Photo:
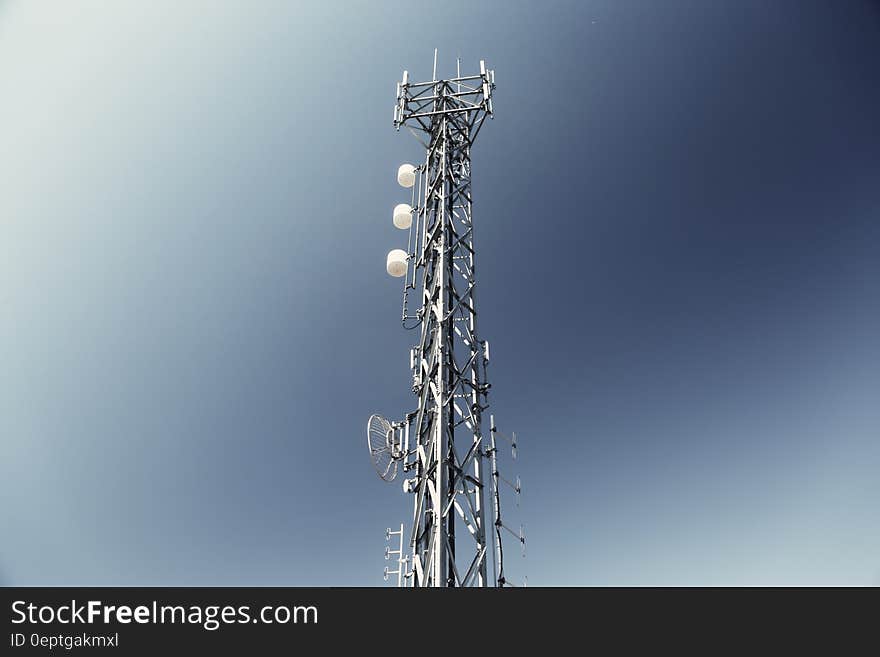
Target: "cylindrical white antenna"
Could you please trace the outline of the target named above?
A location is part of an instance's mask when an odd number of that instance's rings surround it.
[[[395,206],[393,213],[393,223],[396,228],[404,230],[408,230],[412,223],[412,215],[413,209],[409,204],[403,203]]]
[[[398,182],[402,187],[407,188],[413,187],[415,180],[415,168],[412,164],[406,163],[399,166],[397,177]]]
[[[407,270],[407,253],[401,249],[394,249],[389,252],[387,257],[386,266],[387,273],[394,277],[400,277],[404,276]]]

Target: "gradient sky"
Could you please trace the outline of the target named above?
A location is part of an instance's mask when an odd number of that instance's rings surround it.
[[[395,84],[405,67],[415,79],[429,78],[433,47],[440,47],[440,73],[476,71],[481,58],[496,70],[496,118],[485,126],[473,151],[480,329],[492,346],[492,407],[501,428],[520,435],[520,459],[504,471],[523,478],[520,509],[507,500],[510,522],[527,528],[527,558],[509,549],[508,575],[534,585],[649,584],[880,584],[880,5],[874,2],[638,1],[518,2],[65,2],[6,0],[0,10],[0,583],[23,585],[382,585],[384,529],[410,519],[411,498],[375,477],[366,452],[363,425],[373,411],[395,418],[413,406],[408,367],[409,334],[400,327],[400,282],[384,274],[385,253],[403,244],[390,210],[409,196],[395,184],[398,164],[421,159],[417,141],[390,126]]]

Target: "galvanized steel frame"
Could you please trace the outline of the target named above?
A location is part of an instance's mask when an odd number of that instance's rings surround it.
[[[413,520],[409,541],[411,571],[405,574],[409,586],[487,586],[504,582],[490,582],[486,565],[495,555],[488,549],[485,504],[486,477],[483,460],[491,454],[482,430],[482,413],[488,408],[486,370],[488,362],[487,344],[478,337],[475,297],[476,284],[473,234],[470,149],[486,118],[492,115],[493,72],[480,63],[480,74],[437,81],[435,59],[435,80],[411,84],[405,71],[393,113],[395,127],[407,126],[418,136],[425,135],[426,157],[413,190],[414,220],[410,229],[409,268],[404,285],[404,326],[421,329],[419,342],[413,351],[413,390],[419,401],[417,410],[407,415],[406,424],[412,423],[413,446],[408,445],[402,469],[411,476],[406,487],[415,494]],[[408,291],[420,291],[420,309],[412,315],[407,312]]]

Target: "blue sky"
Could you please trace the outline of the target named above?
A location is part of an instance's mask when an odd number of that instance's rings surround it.
[[[410,519],[410,497],[374,476],[362,432],[371,412],[393,417],[410,408],[407,333],[400,328],[400,284],[384,273],[384,254],[402,243],[390,220],[393,205],[408,200],[394,180],[398,164],[421,159],[417,141],[390,126],[395,84],[405,67],[416,78],[429,77],[433,47],[440,48],[439,73],[476,70],[481,58],[497,71],[496,117],[481,133],[473,155],[481,333],[492,342],[492,408],[502,428],[518,431],[523,497],[511,520],[526,525],[528,558],[512,557],[507,571],[536,585],[645,584],[880,584],[880,252],[879,11],[874,3],[640,2],[321,3],[257,2],[0,2],[0,496],[0,584],[382,585],[384,529]]]

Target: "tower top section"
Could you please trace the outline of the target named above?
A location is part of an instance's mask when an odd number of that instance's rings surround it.
[[[393,123],[398,130],[403,125],[429,133],[440,117],[454,117],[458,120],[463,120],[472,131],[472,140],[485,117],[493,115],[492,92],[495,86],[494,71],[486,68],[485,62],[480,60],[480,74],[467,76],[460,76],[460,65],[456,77],[444,80],[433,80],[425,82],[409,82],[408,71],[404,71],[401,82],[397,83],[397,101],[394,107]],[[435,79],[436,77],[436,52],[435,54]]]

